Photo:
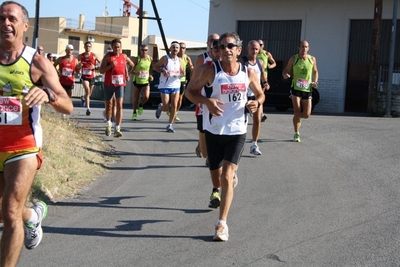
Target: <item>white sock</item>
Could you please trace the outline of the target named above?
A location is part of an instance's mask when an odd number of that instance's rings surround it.
[[[112,124],[110,120],[106,122],[106,126],[111,126]]]
[[[257,141],[252,141],[252,145],[257,145]]]
[[[227,226],[227,224],[225,220],[218,220],[216,225],[220,224],[225,227]]]
[[[38,213],[37,215],[36,211],[31,208],[30,207],[31,213],[31,215],[28,221],[24,223],[29,224],[34,224],[38,222],[39,218],[38,217]]]
[[[169,122],[168,127],[172,127],[172,123],[170,123]]]
[[[120,125],[115,125],[115,129],[120,129]]]

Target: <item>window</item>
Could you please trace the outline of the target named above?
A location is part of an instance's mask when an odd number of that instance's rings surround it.
[[[131,37],[131,44],[134,45],[138,45],[138,37]]]

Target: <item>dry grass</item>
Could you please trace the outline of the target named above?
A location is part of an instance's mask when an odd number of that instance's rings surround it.
[[[70,196],[77,193],[81,189],[89,184],[99,176],[107,171],[107,167],[113,164],[118,159],[113,153],[112,148],[105,144],[100,137],[90,133],[84,126],[78,125],[77,121],[73,119],[62,120],[60,114],[54,112],[52,108],[43,104],[41,122],[43,129],[43,151],[44,161],[40,170],[38,171],[31,191],[30,202],[37,199],[56,201]]]

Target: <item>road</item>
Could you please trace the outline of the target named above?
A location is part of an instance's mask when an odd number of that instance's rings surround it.
[[[263,123],[259,145],[263,155],[255,157],[249,154],[250,143],[247,143],[238,171],[239,181],[228,220],[230,238],[228,242],[212,242],[218,211],[207,207],[212,188],[208,170],[204,165],[204,159],[197,158],[193,150],[198,142],[193,111],[179,111],[180,122],[174,124],[175,134],[165,132],[167,121],[165,112],[157,121],[152,110],[146,109],[138,122],[130,121],[131,110],[124,109],[123,138],[103,137],[114,147],[121,160],[106,173],[74,197],[49,205],[49,215],[43,223],[44,237],[40,246],[31,251],[23,249],[19,266],[256,266],[400,266],[399,198],[400,184],[399,160],[400,156],[400,120],[396,119],[324,115],[316,114],[302,123],[300,144],[292,142],[293,133],[290,113],[270,113],[267,122]],[[86,116],[83,108],[77,107],[72,116],[88,126],[91,131],[103,136],[104,124],[100,119],[102,108],[94,108],[91,117]]]

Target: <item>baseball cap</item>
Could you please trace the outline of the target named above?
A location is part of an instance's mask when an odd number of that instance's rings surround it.
[[[73,50],[74,48],[72,44],[68,44],[65,49],[69,49]]]

